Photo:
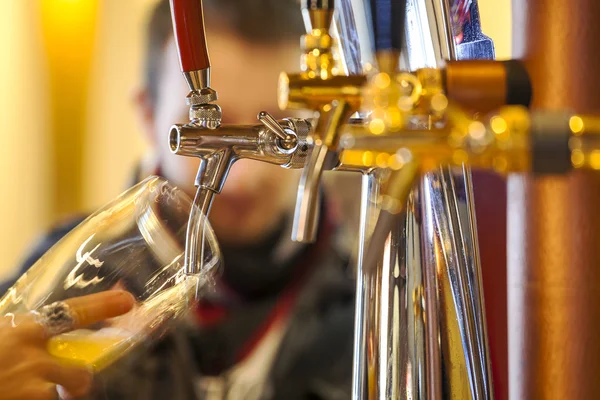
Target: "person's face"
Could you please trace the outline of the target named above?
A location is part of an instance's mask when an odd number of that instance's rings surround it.
[[[276,95],[277,78],[281,71],[293,69],[298,60],[293,49],[268,49],[252,46],[227,34],[218,34],[213,32],[210,36],[209,46],[211,61],[211,87],[218,92],[219,98],[217,102],[223,109],[223,124],[256,124],[258,111],[266,110],[277,118],[282,116],[277,106]],[[274,165],[248,160],[240,160],[233,165],[221,194],[215,196],[210,215],[211,224],[221,241],[233,244],[251,243],[269,232],[281,219],[284,212],[290,208],[298,174]],[[167,135],[172,124],[188,121],[185,98],[189,90],[180,71],[175,43],[171,38],[165,49],[158,89],[158,98],[154,108],[152,124],[160,158],[162,172],[167,178],[193,195],[193,185],[198,165],[198,159],[172,155],[169,149]]]

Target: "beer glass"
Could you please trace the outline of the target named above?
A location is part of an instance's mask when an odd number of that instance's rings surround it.
[[[53,337],[48,342],[48,350],[62,361],[90,367],[97,373],[141,345],[147,346],[167,332],[172,325],[186,313],[203,288],[217,273],[220,261],[220,253],[214,233],[202,213],[193,213],[202,225],[196,248],[199,253],[195,258],[199,265],[186,268],[184,258],[186,231],[192,203],[185,193],[160,177],[150,177],[124,193],[114,201],[97,211],[71,231],[39,259],[0,300],[0,314],[8,318],[24,314],[54,302],[113,289],[127,290],[135,297],[136,303],[133,309],[124,315],[90,326]]]

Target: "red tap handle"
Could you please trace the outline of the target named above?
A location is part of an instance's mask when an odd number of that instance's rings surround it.
[[[206,69],[210,67],[204,24],[202,4],[202,0],[170,0],[172,18],[173,22],[175,38],[178,50],[182,72],[188,72]]]

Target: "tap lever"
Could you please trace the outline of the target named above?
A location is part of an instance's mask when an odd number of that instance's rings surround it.
[[[187,73],[209,69],[210,65],[206,40],[202,4],[202,0],[170,0],[171,10],[175,36],[182,72]],[[192,90],[200,89],[202,87],[196,87]]]
[[[295,135],[290,134],[279,124],[275,118],[265,111],[261,111],[258,115],[258,120],[265,126],[282,141],[282,147],[289,150],[296,146],[297,142]]]

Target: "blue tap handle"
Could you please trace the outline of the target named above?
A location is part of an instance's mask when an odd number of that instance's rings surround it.
[[[406,0],[369,0],[371,17],[370,20],[373,45],[376,52],[385,51],[400,51],[403,43],[406,14]]]
[[[309,10],[328,10],[333,11],[335,7],[335,1],[333,0],[304,0],[303,4],[303,8]]]

